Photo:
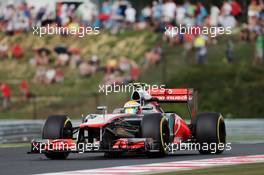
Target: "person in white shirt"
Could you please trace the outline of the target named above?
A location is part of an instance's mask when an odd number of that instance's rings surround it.
[[[219,22],[219,19],[220,11],[218,7],[214,5],[212,5],[210,11],[210,25],[213,26],[218,26]]]
[[[150,6],[147,6],[143,8],[142,11],[142,15],[144,19],[148,21],[149,20],[150,20],[152,13],[152,8],[151,10]]]
[[[128,7],[125,11],[126,21],[130,23],[135,23],[136,19],[136,10],[130,5],[128,5]]]
[[[185,14],[186,12],[184,7],[182,6],[178,6],[176,10],[176,20],[177,24],[183,24],[184,22]]]
[[[176,13],[176,5],[172,0],[168,0],[163,6],[163,13],[164,21],[167,22],[171,22],[175,19]]]
[[[231,29],[235,27],[237,23],[235,17],[230,15],[226,16],[220,16],[219,19],[219,23],[222,27],[227,28],[231,28]]]
[[[160,21],[160,20],[162,16],[162,12],[163,4],[159,2],[155,1],[153,1],[152,12],[152,13],[154,20],[156,20]]]
[[[228,2],[224,2],[223,7],[222,5],[223,14],[226,16],[230,15],[232,10],[232,7],[230,3]]]

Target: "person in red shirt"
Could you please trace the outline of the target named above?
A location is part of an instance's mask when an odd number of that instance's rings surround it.
[[[12,48],[11,53],[12,51],[12,56],[17,59],[20,59],[21,58],[23,54],[23,50],[21,46],[19,45],[21,44],[15,44]]]
[[[131,81],[137,81],[139,77],[140,73],[140,71],[138,65],[133,61],[131,61],[131,68],[130,73]]]
[[[22,80],[20,84],[19,91],[20,89],[20,94],[22,98],[22,100],[28,100],[30,97],[30,93],[27,81],[26,80]]]
[[[3,82],[1,86],[2,100],[3,98],[2,105],[4,109],[7,109],[9,107],[10,103],[10,95],[11,97],[10,86],[9,88],[8,84],[4,83]]]
[[[232,8],[231,13],[234,17],[238,17],[238,16],[241,12],[241,7],[239,3],[235,0],[232,0],[231,2],[231,6]]]

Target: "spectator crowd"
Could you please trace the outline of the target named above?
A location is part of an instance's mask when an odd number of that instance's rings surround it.
[[[26,2],[13,4],[0,2],[0,31],[10,35],[16,35],[17,33],[32,32],[32,27],[37,26],[55,25],[73,28],[77,28],[81,26],[88,26],[99,27],[108,31],[113,34],[121,32],[128,29],[140,30],[147,29],[155,32],[159,32],[163,33],[166,26],[178,26],[182,25],[188,27],[228,27],[241,29],[240,36],[241,40],[248,42],[255,42],[255,56],[252,64],[257,65],[263,63],[264,4],[262,0],[251,0],[247,9],[243,9],[239,3],[235,0],[225,0],[221,5],[212,3],[208,6],[198,1],[197,3],[187,0],[182,3],[176,3],[172,0],[154,1],[140,9],[136,9],[129,1],[121,0],[109,1],[111,0],[102,1],[100,8],[97,4],[91,3],[72,3],[60,1],[56,2],[53,9],[48,5],[38,7]],[[36,72],[33,81],[42,84],[61,83],[64,79],[64,68],[68,67],[77,70],[81,76],[92,76],[98,72],[103,72],[104,76],[103,81],[106,85],[114,82],[127,83],[138,80],[140,74],[138,64],[133,60],[124,56],[117,58],[110,57],[104,62],[95,54],[88,56],[88,59],[84,59],[81,53],[82,48],[69,48],[63,45],[59,45],[51,50],[45,47],[37,48],[31,48],[35,55],[30,59],[29,64],[36,69]],[[164,35],[163,39],[168,42],[171,46],[183,45],[183,54],[186,59],[190,58],[190,54],[194,49],[195,53],[195,60],[197,64],[204,64],[208,53],[208,44],[217,44],[217,37],[213,38],[208,35],[193,33],[185,33],[172,37]],[[0,41],[0,59],[4,59],[8,57],[19,59],[23,57],[24,51],[20,43],[9,46],[5,38]],[[162,60],[163,52],[161,44],[157,43],[155,46],[145,53],[145,57],[143,61],[143,68],[148,68],[152,65],[159,64]],[[231,37],[226,42],[226,60],[231,63],[235,60],[234,49],[234,42]],[[3,107],[7,107],[9,102],[10,94],[10,88],[6,83],[2,83],[1,88],[3,100]],[[29,95],[27,82],[23,81],[20,90],[25,99]],[[241,18],[246,12],[247,20],[243,24]],[[53,51],[57,55],[54,61],[50,56]]]

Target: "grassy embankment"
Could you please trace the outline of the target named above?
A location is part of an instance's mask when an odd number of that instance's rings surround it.
[[[200,111],[219,111],[228,117],[263,117],[264,113],[262,102],[264,98],[264,68],[260,67],[252,67],[251,64],[254,52],[254,47],[252,43],[240,42],[235,36],[235,60],[233,64],[227,64],[225,60],[225,47],[226,37],[220,39],[219,44],[209,46],[209,52],[204,66],[198,66],[194,64],[194,52],[189,56],[190,63],[182,56],[183,46],[170,47],[163,42],[164,54],[164,60],[159,66],[154,66],[147,70],[141,70],[141,81],[147,82],[151,84],[161,84],[165,83],[170,87],[193,87],[199,91],[199,107]],[[35,69],[28,65],[28,60],[33,56],[33,52],[25,52],[25,57],[18,61],[15,61],[11,59],[0,62],[0,82],[5,81],[11,85],[13,96],[18,96],[18,85],[21,79],[27,79],[30,83],[31,90],[37,95],[36,102],[36,114],[37,118],[43,118],[52,113],[65,113],[77,118],[82,114],[94,112],[97,104],[104,104],[109,105],[111,109],[119,106],[125,102],[128,96],[127,94],[111,94],[107,96],[103,95],[97,98],[91,97],[91,93],[98,92],[98,85],[102,79],[103,74],[98,74],[92,77],[83,78],[79,76],[77,71],[69,68],[63,68],[65,75],[65,80],[63,84],[41,85],[31,82]],[[7,38],[9,43],[21,42],[24,48],[28,50],[33,47],[46,46],[52,48],[57,45],[62,43],[70,47],[78,47],[82,48],[82,55],[84,59],[89,59],[92,54],[96,54],[101,58],[103,63],[109,57],[119,58],[124,55],[139,62],[143,59],[144,53],[156,43],[161,41],[161,37],[150,32],[130,32],[132,31],[115,36],[103,33],[96,37],[76,38],[63,38],[56,36],[52,36],[39,38],[31,34],[15,36]],[[21,103],[18,97],[13,97],[11,109],[0,112],[0,118],[33,118],[33,107],[32,103]],[[176,108],[180,113],[184,113],[184,108],[181,106]],[[0,39],[7,37],[0,34]],[[55,54],[51,57],[55,60]],[[166,67],[166,73],[164,73],[164,67]]]

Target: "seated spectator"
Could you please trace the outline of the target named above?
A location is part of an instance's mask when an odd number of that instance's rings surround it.
[[[68,64],[70,59],[69,55],[67,54],[59,54],[56,60],[55,64],[58,66],[64,66]]]
[[[94,66],[98,67],[100,65],[100,61],[97,56],[96,54],[93,54],[89,62],[92,66]]]
[[[56,72],[55,73],[54,82],[57,83],[62,83],[64,80],[64,73],[60,68],[56,68],[55,70]]]
[[[48,68],[45,74],[44,84],[45,83],[46,84],[50,84],[54,82],[55,81],[56,71],[55,69],[51,68],[49,70]]]
[[[44,84],[61,83],[63,82],[64,78],[64,74],[62,70],[58,68],[49,68],[47,69],[43,67],[38,67],[38,68],[34,77],[34,81],[37,83]]]
[[[36,71],[35,75],[33,79],[34,82],[37,83],[44,84],[45,83],[46,75],[46,68],[44,67],[38,67]]]
[[[129,72],[131,68],[129,60],[125,57],[122,57],[119,62],[119,66],[118,64],[119,69],[122,73]]]
[[[91,65],[87,62],[82,62],[79,67],[79,72],[81,76],[89,76],[93,75],[96,71],[96,67],[92,65]]]
[[[69,64],[71,68],[76,68],[81,64],[80,49],[76,48],[71,48],[70,50],[69,48],[70,59]]]
[[[47,84],[58,83],[62,83],[64,79],[64,74],[62,70],[58,68],[51,68],[47,69],[47,70],[45,74],[45,78],[44,83]]]
[[[68,65],[68,64],[70,60],[70,58],[69,53],[67,48],[63,46],[58,46],[54,48],[54,50],[57,54],[57,58],[55,62],[55,65],[58,66],[63,66]]]
[[[145,68],[146,68],[151,65],[155,65],[159,63],[161,59],[162,49],[160,45],[156,45],[155,47],[145,54],[146,63]]]
[[[118,63],[116,59],[112,58],[110,59],[108,59],[106,65],[106,71],[107,75],[109,73],[115,72],[113,71],[117,70],[118,66]]]
[[[44,66],[49,64],[50,60],[49,56],[50,54],[50,50],[44,47],[43,48],[35,49],[34,48],[35,53],[34,58],[30,60],[30,64],[34,66],[35,67],[40,66]]]
[[[156,63],[160,58],[161,57],[157,54],[152,50],[148,52],[145,54],[146,62],[147,60],[147,65],[155,65]]]
[[[103,84],[107,85],[122,84],[123,84],[124,79],[123,78],[118,72],[116,72],[109,74],[105,74],[103,81]]]

